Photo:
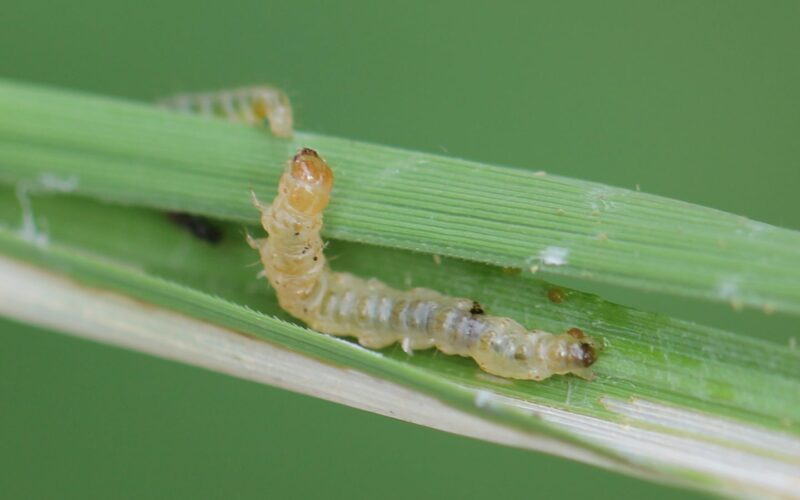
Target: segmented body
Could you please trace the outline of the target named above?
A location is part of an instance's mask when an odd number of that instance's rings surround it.
[[[250,124],[260,124],[267,120],[273,134],[279,137],[291,137],[293,129],[293,119],[292,108],[286,95],[281,91],[273,87],[261,85],[220,91],[179,94],[169,98],[159,101],[159,105],[173,110],[227,118],[232,121],[242,122]]]
[[[254,197],[254,204],[262,211],[261,222],[269,237],[265,240],[249,240],[251,246],[259,250],[265,274],[276,292],[281,307],[317,331],[340,336],[355,336],[364,347],[381,348],[399,341],[405,350],[436,348],[444,353],[472,357],[487,372],[508,378],[540,380],[555,374],[572,373],[585,378],[592,378],[590,367],[596,359],[595,343],[576,328],[559,335],[537,330],[528,330],[512,319],[487,315],[477,303],[469,299],[448,297],[432,290],[419,288],[406,291],[395,290],[375,279],[364,280],[351,274],[331,271],[326,263],[320,231],[322,227],[322,213],[329,200],[334,176],[326,162],[312,149],[302,149],[291,161],[280,181],[278,195],[270,206],[261,205]]]
[[[512,319],[487,315],[479,304],[469,299],[449,297],[432,290],[420,288],[404,291],[393,289],[375,279],[362,279],[351,274],[331,271],[326,263],[320,231],[322,227],[322,212],[328,203],[333,183],[333,174],[326,162],[313,150],[303,148],[291,161],[280,182],[277,196],[271,205],[263,205],[253,196],[254,203],[261,212],[261,221],[270,238],[262,240],[247,239],[250,245],[259,250],[265,274],[275,290],[281,307],[317,331],[340,336],[355,336],[364,347],[379,348],[399,342],[407,352],[435,347],[444,353],[471,357],[487,372],[508,378],[540,380],[555,374],[572,373],[587,379],[592,377],[590,366],[597,360],[594,341],[575,328],[559,336],[539,330],[528,330]],[[292,136],[292,109],[284,92],[268,86],[256,86],[232,90],[178,95],[160,102],[162,106],[181,111],[216,116],[256,125],[267,119],[274,135],[284,137]]]

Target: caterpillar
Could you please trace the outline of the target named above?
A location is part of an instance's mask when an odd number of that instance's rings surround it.
[[[419,288],[403,291],[393,289],[376,279],[363,279],[348,273],[331,271],[327,264],[321,237],[322,214],[329,201],[333,184],[333,171],[315,150],[303,147],[291,160],[279,183],[278,194],[270,205],[263,205],[251,191],[254,206],[261,212],[261,224],[270,237],[256,240],[247,234],[247,243],[259,252],[265,275],[276,292],[280,306],[315,330],[337,336],[353,336],[365,347],[377,349],[399,342],[405,351],[435,348],[444,353],[472,357],[484,371],[507,378],[541,380],[556,374],[573,374],[586,379],[593,378],[591,367],[597,359],[597,343],[576,327],[558,335],[539,330],[527,330],[513,319],[488,315],[479,303],[470,299],[449,297],[429,289]],[[160,102],[162,106],[184,112],[194,112],[257,125],[267,118],[273,135],[291,138],[293,126],[292,109],[285,94],[270,86],[252,86],[233,90],[178,95]]]
[[[293,114],[289,100],[285,93],[278,89],[270,86],[261,85],[220,91],[179,94],[162,100],[157,103],[162,107],[180,112],[197,113],[202,115],[223,117],[233,121],[256,125],[261,124],[264,120],[268,120],[271,131],[277,137],[291,137],[293,130]]]
[[[573,374],[586,379],[593,378],[591,367],[597,359],[596,342],[576,327],[561,335],[538,330],[528,330],[513,319],[488,315],[479,303],[469,299],[449,297],[430,289],[418,288],[405,291],[396,290],[375,279],[363,279],[345,272],[333,272],[327,264],[320,232],[323,224],[323,212],[329,202],[334,179],[332,170],[316,151],[304,147],[290,161],[279,182],[278,194],[270,205],[263,205],[252,192],[253,205],[261,212],[261,224],[268,234],[266,239],[247,238],[248,244],[259,252],[264,274],[274,289],[281,307],[313,329],[331,335],[356,337],[361,345],[375,350],[399,342],[406,351],[435,348],[444,353],[473,358],[483,370],[492,374],[513,379],[541,380],[556,374]]]

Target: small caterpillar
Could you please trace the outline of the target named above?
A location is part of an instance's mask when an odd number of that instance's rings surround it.
[[[158,101],[160,106],[176,111],[228,118],[230,120],[254,125],[261,124],[267,118],[272,133],[279,137],[291,137],[293,129],[293,116],[292,109],[287,96],[280,90],[273,87],[261,85],[220,91],[180,94]]]
[[[539,330],[528,330],[512,319],[487,315],[478,303],[470,299],[449,297],[429,289],[417,288],[406,291],[395,290],[375,279],[362,279],[348,273],[331,271],[326,263],[320,231],[323,223],[322,213],[329,201],[333,182],[333,174],[327,163],[313,149],[303,148],[293,157],[281,178],[277,195],[271,205],[262,205],[253,193],[253,204],[261,211],[261,223],[270,237],[259,241],[248,236],[248,244],[259,251],[265,274],[275,291],[281,307],[313,329],[337,336],[355,336],[364,347],[380,348],[399,342],[405,350],[436,348],[444,353],[471,357],[487,372],[507,378],[541,380],[555,374],[574,374],[587,379],[593,378],[590,367],[596,361],[597,352],[594,341],[576,327],[559,336]]]

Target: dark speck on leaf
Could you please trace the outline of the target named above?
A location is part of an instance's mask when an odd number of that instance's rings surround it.
[[[216,224],[209,219],[203,216],[190,214],[181,212],[170,212],[166,215],[173,223],[187,229],[194,237],[212,244],[218,244],[222,239],[222,231]]]

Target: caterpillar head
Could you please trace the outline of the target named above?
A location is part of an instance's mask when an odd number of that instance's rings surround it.
[[[568,371],[580,377],[591,380],[594,376],[590,368],[596,361],[600,347],[595,340],[589,337],[581,330],[577,328],[572,328],[565,333],[568,340],[568,353],[567,357],[570,370]]]
[[[286,190],[289,204],[292,208],[305,215],[312,216],[321,213],[328,204],[333,183],[333,173],[327,163],[311,148],[302,148],[293,158],[287,171],[282,188]]]

